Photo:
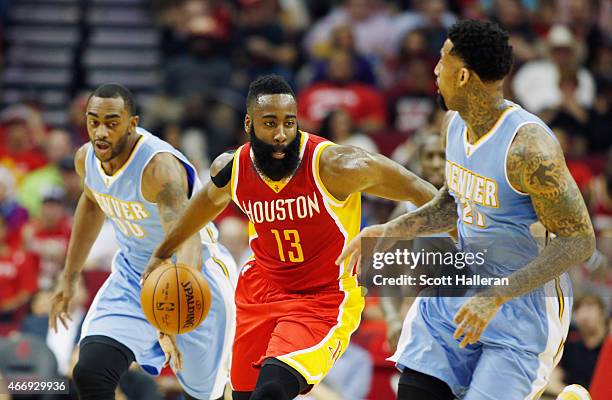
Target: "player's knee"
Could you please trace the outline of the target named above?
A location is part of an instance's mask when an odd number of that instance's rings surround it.
[[[118,383],[120,377],[113,376],[110,371],[106,370],[101,366],[86,360],[79,360],[75,366],[73,372],[73,380],[82,398],[86,394],[95,394],[102,395],[110,393],[114,395],[115,389]]]
[[[250,400],[289,400],[292,398],[286,393],[285,388],[280,382],[276,381],[270,381],[264,383],[260,386],[256,388],[251,397]]]

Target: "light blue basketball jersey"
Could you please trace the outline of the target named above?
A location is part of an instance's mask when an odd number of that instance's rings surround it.
[[[165,142],[143,129],[137,127],[136,134],[140,136],[128,160],[114,175],[108,176],[103,170],[90,144],[87,150],[85,184],[91,191],[100,207],[112,222],[120,249],[115,256],[111,268],[112,272],[95,297],[82,326],[81,344],[98,340],[99,336],[109,337],[128,347],[144,370],[155,375],[159,373],[165,360],[164,354],[158,342],[156,329],[147,321],[140,304],[140,277],[152,253],[165,236],[156,204],[148,202],[142,195],[141,184],[143,171],[154,156],[162,152],[170,153],[182,162],[187,172],[190,198],[201,186],[195,169],[181,153]],[[177,336],[177,345],[183,356],[183,371],[177,373],[178,380],[185,392],[198,399],[216,399],[222,396],[227,381],[231,349],[235,330],[235,306],[233,302],[237,268],[229,252],[216,241],[218,235],[215,226],[210,224],[200,233],[203,241],[201,273],[208,283],[211,294],[211,306],[205,319],[195,330]]]
[[[123,255],[127,260],[132,269],[131,274],[141,275],[151,255],[164,237],[164,231],[160,219],[157,205],[146,200],[143,196],[141,188],[142,173],[152,158],[157,154],[163,152],[171,153],[181,161],[187,171],[190,198],[201,186],[195,169],[184,155],[167,143],[141,128],[136,128],[136,134],[140,136],[129,158],[123,166],[111,176],[107,175],[102,168],[101,162],[97,159],[91,145],[87,148],[85,184],[92,192],[101,208],[114,225],[116,237]],[[213,224],[209,224],[202,234],[204,241],[211,241],[217,238],[217,231]]]
[[[456,326],[454,316],[469,297],[418,297],[405,319],[397,350],[390,360],[396,362],[399,369],[409,368],[445,381],[459,400],[501,400],[534,399],[539,397],[562,353],[562,346],[568,332],[571,313],[571,285],[566,274],[525,295],[512,299],[503,305],[484,331],[478,342],[463,348],[458,347],[460,340],[453,337]],[[538,245],[528,229],[538,219],[529,196],[518,191],[510,185],[505,167],[509,149],[519,129],[526,124],[538,124],[554,137],[549,128],[538,118],[507,100],[507,108],[490,132],[473,145],[468,144],[465,123],[457,113],[452,117],[447,130],[446,159],[446,185],[457,204],[459,244],[460,251],[477,252],[487,249],[484,264],[472,267],[472,272],[488,277],[506,277],[524,267],[538,255]]]
[[[534,123],[538,124],[554,137],[549,128],[537,117],[511,102],[507,101],[507,108],[489,133],[478,140],[473,146],[467,142],[467,128],[465,123],[456,112],[447,129],[446,163],[446,184],[457,203],[459,246],[461,250],[476,252],[485,248],[490,249],[486,255],[487,269],[486,274],[499,277],[509,275],[535,258],[538,253],[538,246],[530,231],[530,226],[538,220],[529,196],[516,190],[509,182],[506,169],[506,158],[511,144],[518,130],[525,124]]]

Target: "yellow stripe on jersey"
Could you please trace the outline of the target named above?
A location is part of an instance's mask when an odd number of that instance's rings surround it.
[[[555,282],[558,299],[559,307],[559,319],[561,320],[563,319],[564,305],[564,295],[561,286],[559,277],[557,277],[556,279],[555,277]]]
[[[361,222],[361,193],[357,192],[350,195],[344,200],[340,200],[331,194],[325,186],[320,176],[319,169],[320,157],[325,148],[335,144],[331,142],[323,142],[317,146],[313,160],[313,169],[316,182],[324,199],[326,208],[345,238],[345,242],[342,249],[359,233]],[[351,277],[349,271],[347,271],[348,265],[348,260],[344,263],[340,278],[343,280]],[[344,283],[349,285],[346,289],[357,285],[356,277],[353,277]]]
[[[232,168],[230,181],[230,185],[231,197],[236,203],[241,208],[235,195],[237,187],[239,170],[239,164],[240,154],[242,150],[244,145],[241,145],[236,151],[233,158],[232,163]]]

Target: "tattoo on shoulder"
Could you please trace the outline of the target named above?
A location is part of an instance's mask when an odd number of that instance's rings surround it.
[[[560,145],[539,126],[535,124],[530,124],[522,127],[508,154],[507,164],[508,178],[514,187],[530,195],[535,210],[541,222],[551,231],[558,235],[571,236],[593,232],[586,207],[580,191],[566,166],[564,157]]]
[[[152,178],[156,180],[162,181],[161,188],[157,194],[155,200],[160,211],[160,216],[163,221],[172,221],[180,213],[187,203],[187,189],[181,172],[175,164],[166,162],[160,162],[155,164],[152,173]]]

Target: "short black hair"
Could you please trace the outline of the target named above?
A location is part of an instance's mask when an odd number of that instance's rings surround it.
[[[484,81],[496,81],[505,77],[510,71],[513,63],[512,48],[509,43],[509,34],[498,25],[489,21],[472,20],[468,19],[457,22],[449,28],[448,37],[454,46],[450,53],[459,57]]]
[[[250,84],[247,96],[247,111],[253,103],[257,101],[258,97],[262,95],[277,94],[290,94],[295,100],[295,93],[291,87],[281,76],[274,74],[270,74],[268,75],[260,76]]]
[[[124,103],[130,115],[134,115],[136,112],[136,104],[134,96],[131,91],[124,86],[120,84],[114,83],[109,83],[107,84],[103,84],[95,89],[93,93],[88,97],[87,104],[92,97],[109,98],[114,98],[121,97],[124,101]]]

